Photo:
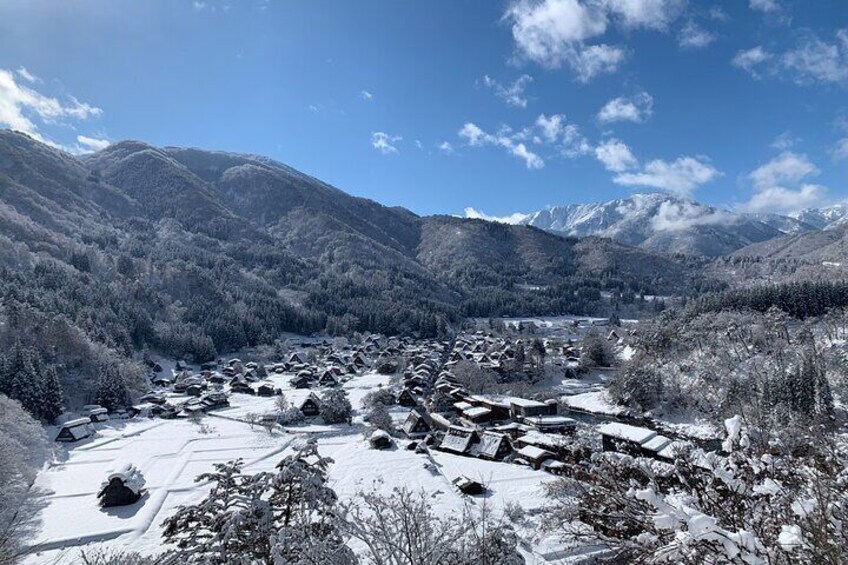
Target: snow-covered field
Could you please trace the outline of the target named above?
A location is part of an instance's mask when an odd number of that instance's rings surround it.
[[[452,515],[467,502],[480,505],[480,500],[463,497],[450,483],[460,475],[482,480],[490,486],[487,500],[496,510],[511,502],[520,504],[530,516],[544,504],[540,486],[554,477],[546,473],[513,464],[491,462],[434,451],[429,455],[408,451],[402,439],[394,449],[383,451],[370,449],[355,418],[354,425],[309,425],[271,433],[259,426],[252,427],[241,420],[249,413],[262,414],[273,410],[275,399],[233,394],[230,408],[203,417],[202,426],[187,420],[136,419],[104,425],[95,437],[67,447],[66,457],[40,473],[33,488],[42,495],[42,509],[36,519],[37,527],[28,542],[33,549],[23,562],[30,564],[78,562],[81,549],[105,548],[154,553],[162,551],[161,523],[181,505],[201,501],[209,486],[194,481],[199,474],[212,470],[214,463],[243,458],[246,472],[268,471],[309,435],[317,438],[320,453],[335,460],[329,474],[332,486],[343,500],[372,487],[388,490],[396,486],[424,490],[432,499],[434,508]],[[126,462],[134,464],[145,476],[147,492],[139,502],[129,506],[105,509],[98,506],[97,489],[110,470]],[[388,384],[388,377],[370,373],[355,377],[344,385],[355,409],[359,408],[363,396],[376,387]],[[283,389],[288,399],[296,404],[310,392],[290,389],[286,376],[273,375],[270,379]],[[528,551],[528,562],[546,562],[541,558]],[[399,408],[394,415],[399,420],[405,416]]]

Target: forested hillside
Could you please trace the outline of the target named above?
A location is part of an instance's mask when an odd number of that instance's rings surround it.
[[[98,367],[120,365],[134,353],[145,349],[201,361],[246,346],[272,342],[283,332],[345,334],[356,330],[390,334],[445,335],[467,316],[639,312],[641,294],[684,294],[690,291],[702,265],[699,261],[667,257],[594,237],[580,242],[531,228],[446,217],[425,217],[352,196],[279,163],[260,157],[178,148],[156,148],[137,141],[119,142],[88,156],[74,157],[15,132],[1,131],[0,140],[0,288],[2,303],[0,342],[7,351],[19,340],[47,366],[58,366],[64,383],[77,382],[68,375],[88,375],[74,391],[82,398],[91,396]]]

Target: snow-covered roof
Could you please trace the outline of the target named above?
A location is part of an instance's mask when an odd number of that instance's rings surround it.
[[[371,440],[382,438],[390,439],[390,436],[386,431],[377,429],[373,432],[370,437]]]
[[[145,479],[137,467],[130,463],[126,463],[118,467],[108,474],[107,478],[101,484],[100,492],[102,492],[114,478],[120,479],[124,486],[136,494],[140,493],[145,484]]]
[[[463,410],[463,415],[470,418],[474,418],[483,416],[487,415],[491,413],[490,409],[483,407],[473,407]]]
[[[469,403],[464,401],[460,401],[453,404],[454,408],[460,411],[464,411],[468,409],[473,408],[473,405]]]
[[[598,431],[603,435],[640,444],[640,445],[654,438],[657,434],[653,431],[649,429],[614,422],[605,424],[599,427]]]
[[[480,439],[479,452],[484,455],[491,457],[496,455],[501,442],[505,440],[505,435],[491,432],[485,432],[480,435]]]
[[[474,430],[469,428],[463,428],[455,426],[451,426],[445,435],[440,445],[441,449],[461,454],[466,452],[469,448],[474,438]]]
[[[546,406],[546,404],[538,401],[520,398],[516,397],[513,397],[508,400],[512,404],[523,407],[539,407]]]
[[[530,445],[528,445],[520,449],[517,453],[521,456],[530,459],[534,460],[538,460],[543,457],[554,457],[554,454],[552,452]]]
[[[649,440],[642,444],[642,448],[653,451],[659,452],[669,445],[671,443],[671,439],[661,435],[658,435],[653,438]]]
[[[62,424],[61,428],[71,428],[83,426],[91,423],[90,418],[86,417],[84,418],[80,418],[68,421]]]
[[[536,416],[525,418],[525,422],[531,424],[541,426],[576,426],[578,421],[564,416],[552,415],[544,415],[542,416]]]

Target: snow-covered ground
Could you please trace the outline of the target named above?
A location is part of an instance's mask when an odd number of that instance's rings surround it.
[[[333,487],[343,500],[372,487],[389,490],[397,486],[424,490],[432,499],[434,508],[449,515],[461,509],[465,503],[480,504],[480,500],[465,498],[450,483],[460,475],[483,480],[491,488],[486,500],[497,510],[509,502],[520,504],[531,517],[544,503],[541,484],[554,478],[547,473],[512,464],[486,461],[434,451],[429,455],[407,450],[402,439],[394,449],[383,451],[370,449],[354,419],[354,425],[309,425],[271,433],[259,426],[252,427],[241,420],[248,413],[262,414],[273,410],[275,399],[233,394],[230,408],[203,417],[202,425],[186,420],[137,419],[105,425],[93,438],[68,446],[66,455],[38,475],[34,486],[43,508],[36,520],[38,524],[28,543],[34,550],[24,559],[24,564],[77,563],[81,549],[105,548],[153,553],[162,552],[162,522],[181,505],[199,502],[206,493],[209,485],[194,482],[199,474],[212,470],[213,464],[243,458],[246,472],[271,471],[278,462],[309,435],[317,438],[320,453],[335,460],[329,475]],[[102,480],[121,463],[134,463],[146,480],[147,493],[134,505],[102,509],[95,495]],[[388,384],[388,377],[367,372],[343,384],[355,409],[359,409],[362,397],[376,387]],[[287,375],[274,375],[269,378],[295,403],[304,398],[310,391],[290,389]],[[547,562],[528,550],[528,562]],[[398,408],[393,416],[400,421],[406,412]],[[535,528],[525,530],[529,542],[543,541],[529,539]]]

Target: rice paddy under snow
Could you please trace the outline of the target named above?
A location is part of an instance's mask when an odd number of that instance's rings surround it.
[[[553,476],[521,466],[454,455],[433,450],[430,455],[408,451],[402,439],[395,449],[381,451],[370,449],[356,418],[353,425],[308,425],[271,433],[238,420],[250,413],[262,414],[273,411],[276,399],[232,394],[231,407],[204,417],[202,426],[185,419],[171,420],[137,419],[103,425],[95,437],[67,447],[66,458],[51,465],[38,475],[33,489],[39,494],[41,507],[28,543],[33,549],[23,562],[29,564],[78,562],[80,549],[103,548],[155,553],[163,551],[162,522],[181,505],[197,503],[205,496],[209,485],[195,482],[195,477],[212,469],[214,463],[243,458],[246,472],[269,471],[310,434],[318,439],[319,451],[335,461],[329,472],[331,485],[343,500],[371,487],[386,491],[396,487],[424,490],[431,498],[434,510],[452,516],[467,503],[480,505],[483,499],[463,497],[450,483],[461,474],[488,484],[486,503],[498,510],[508,503],[518,503],[526,510],[530,522],[518,531],[528,536],[537,536],[533,515],[545,504],[540,486]],[[123,463],[132,463],[145,475],[147,494],[134,505],[101,509],[95,495],[104,477]],[[388,384],[388,377],[368,372],[344,384],[354,408],[359,409],[363,395],[379,386]],[[298,404],[311,391],[290,389],[285,376],[273,375],[269,379],[282,388],[290,402]],[[549,549],[552,540],[528,539],[527,562],[547,562],[530,547]],[[400,421],[405,415],[398,408],[393,416]]]

